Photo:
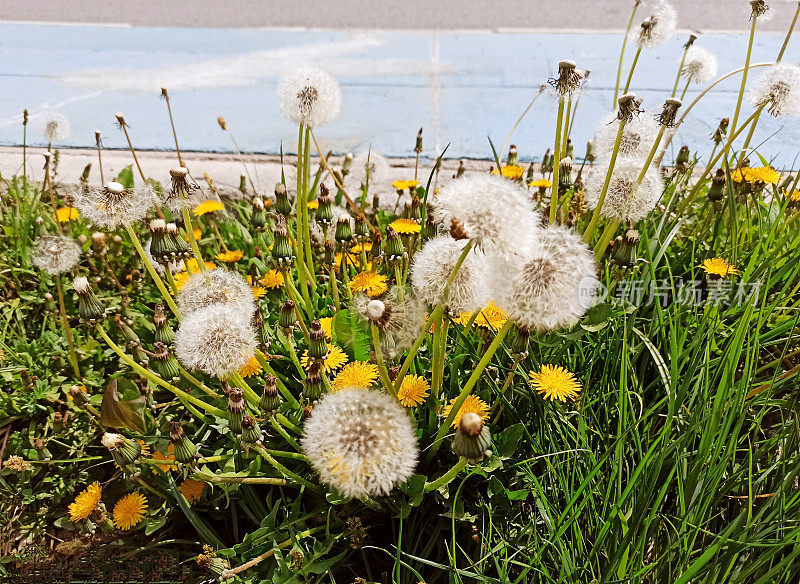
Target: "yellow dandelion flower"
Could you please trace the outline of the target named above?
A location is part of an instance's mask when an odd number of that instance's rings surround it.
[[[94,481],[84,490],[76,496],[74,502],[69,505],[68,509],[70,521],[75,522],[88,518],[92,512],[96,510],[101,499],[102,489],[98,481]]]
[[[178,487],[179,490],[190,504],[194,504],[200,500],[204,491],[205,483],[199,480],[188,478],[181,483]]]
[[[581,389],[581,386],[572,373],[560,366],[543,365],[540,372],[530,372],[529,375],[533,388],[546,399],[553,400],[557,399],[565,403],[567,399],[576,400]]]
[[[388,290],[387,277],[372,271],[365,270],[359,273],[349,282],[349,286],[353,292],[361,292],[372,298],[378,297]]]
[[[325,334],[327,340],[330,341],[332,340],[332,317],[325,317],[319,319],[321,327]]]
[[[404,190],[416,188],[420,183],[416,180],[396,180],[391,184],[396,190],[400,191],[404,191]]]
[[[195,240],[200,240],[202,236],[202,230],[199,228],[193,228],[192,232]],[[184,239],[188,242],[190,241],[188,234],[184,236]]]
[[[528,182],[529,186],[536,188],[550,188],[552,185],[551,181],[545,178],[535,180]]]
[[[285,281],[283,273],[275,269],[269,271],[261,278],[260,282],[265,288],[270,289],[274,289],[279,288],[283,286]]]
[[[499,330],[506,323],[508,316],[504,310],[490,301],[488,305],[480,311],[474,322],[475,326],[477,326],[491,330]],[[463,312],[454,321],[464,326],[467,324],[474,313],[468,312]]]
[[[307,208],[311,210],[317,210],[319,207],[319,202],[317,199],[310,201],[307,204]]]
[[[459,426],[462,416],[467,413],[474,413],[480,416],[482,420],[486,421],[489,416],[489,406],[481,399],[473,395],[468,395],[464,402],[456,414],[451,425],[455,428]],[[442,413],[443,418],[448,417],[458,398],[456,397],[451,400],[450,404],[445,407]]]
[[[251,286],[251,291],[255,299],[258,299],[262,297],[266,294],[266,290],[264,287],[260,286]]]
[[[348,358],[346,354],[337,346],[333,344],[328,344],[328,354],[325,359],[324,364],[325,373],[330,373],[340,368],[347,362]],[[305,350],[301,358],[301,365],[305,368],[307,368],[309,364],[308,350]]]
[[[768,184],[777,184],[780,180],[781,176],[779,172],[769,167],[759,167],[757,168],[745,167],[731,172],[732,179],[736,182],[740,182]]]
[[[332,388],[333,392],[350,387],[363,388],[368,388],[378,379],[378,369],[377,365],[371,363],[360,361],[356,361],[346,365],[333,381]]]
[[[791,196],[788,192],[784,192],[784,195],[788,197],[790,204],[797,206],[800,202],[800,190],[795,189],[791,194]]]
[[[220,211],[224,209],[224,205],[220,202],[215,200],[206,200],[197,205],[193,211],[194,215],[198,217],[208,213]]]
[[[392,222],[388,225],[399,234],[406,235],[418,233],[421,231],[421,227],[419,223],[413,219],[403,218],[399,218]]]
[[[177,464],[173,463],[175,459],[174,454],[174,446],[171,442],[168,446],[166,455],[157,450],[153,453],[152,458],[153,460],[164,461],[172,461],[172,464],[161,464],[153,465],[154,469],[158,469],[162,471],[173,471],[177,470]]]
[[[724,278],[730,275],[735,275],[740,273],[740,270],[726,261],[720,258],[713,258],[709,259],[706,259],[700,267],[704,270],[707,275]]]
[[[243,251],[239,250],[229,250],[231,251],[222,252],[216,255],[216,259],[222,261],[230,263],[234,263],[242,259],[243,255]]]
[[[429,394],[430,385],[423,377],[412,375],[406,375],[403,379],[401,386],[397,394],[397,398],[404,407],[413,407],[424,403]]]
[[[63,223],[78,219],[80,216],[78,209],[71,207],[63,207],[56,210],[56,218],[59,223]]]
[[[127,530],[137,525],[144,518],[147,507],[147,501],[146,497],[138,493],[131,493],[126,495],[118,501],[113,510],[113,518],[115,526],[121,530]]]
[[[521,178],[524,173],[524,167],[516,165],[504,165],[499,172],[496,169],[491,172],[491,174],[502,174],[502,176],[515,180]]]
[[[351,254],[360,254],[362,251],[366,253],[370,252],[372,248],[372,242],[364,242],[362,243],[358,243],[351,248]]]
[[[246,364],[239,368],[238,372],[241,377],[246,378],[254,376],[260,374],[263,370],[263,369],[258,359],[255,356],[250,358],[250,360]]]

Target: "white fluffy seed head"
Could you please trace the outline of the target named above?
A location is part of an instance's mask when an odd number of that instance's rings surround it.
[[[229,310],[240,312],[248,318],[252,315],[255,309],[255,303],[250,286],[246,280],[236,272],[222,268],[218,268],[213,270],[201,272],[192,275],[179,292],[177,299],[179,309],[182,314],[190,314],[198,310],[214,305],[224,305]]]
[[[81,294],[87,294],[90,290],[90,285],[86,277],[81,276],[74,279],[73,284],[73,289],[76,293]]]
[[[693,46],[687,50],[682,70],[682,75],[689,81],[695,83],[703,83],[709,80],[717,74],[718,64],[716,56],[705,48]]]
[[[34,247],[32,258],[33,264],[38,268],[52,275],[60,274],[71,270],[81,260],[82,248],[74,239],[60,235],[44,235],[37,238]]]
[[[643,112],[626,123],[622,133],[618,154],[622,156],[647,157],[658,135],[660,126],[654,117]],[[615,114],[610,114],[601,121],[596,130],[594,140],[595,154],[600,161],[610,159],[616,140],[620,125],[620,121]]]
[[[466,240],[455,240],[448,235],[439,235],[428,240],[419,251],[414,254],[411,270],[411,285],[416,296],[429,305],[437,305],[441,299],[452,313],[457,314],[483,309],[490,300],[488,276],[489,270],[487,258],[481,251],[471,250],[457,273],[446,298],[442,298],[446,283],[467,242]]]
[[[353,305],[359,316],[370,324],[374,322],[378,326],[381,347],[384,354],[388,359],[393,359],[410,347],[419,335],[428,315],[426,305],[422,300],[415,295],[402,294],[398,287],[393,287],[383,300],[372,300],[364,295],[359,295],[354,298]]]
[[[635,158],[618,158],[616,162],[601,211],[601,216],[626,221],[635,222],[645,217],[653,210],[663,194],[663,180],[657,167],[651,165],[644,177],[642,183],[637,186],[637,180],[643,166],[643,160]],[[592,169],[587,178],[585,186],[585,194],[587,203],[593,210],[599,201],[608,168],[607,164],[601,164]]]
[[[593,255],[582,239],[570,229],[559,226],[551,226],[543,230],[537,242],[503,264],[502,282],[497,278],[494,283],[496,303],[508,312],[509,318],[519,325],[541,333],[573,326],[592,304],[599,285]]]
[[[303,66],[288,74],[281,79],[278,88],[278,101],[281,109],[286,117],[298,124],[303,124],[312,128],[329,123],[335,119],[340,109],[340,89],[336,80],[328,73],[314,66]]]
[[[176,356],[187,369],[199,371],[222,378],[230,373],[235,372],[252,358],[257,344],[256,332],[251,322],[252,313],[244,313],[234,309],[228,304],[215,304],[185,315],[175,336]]]
[[[757,81],[750,93],[750,101],[756,107],[766,104],[767,111],[774,116],[788,116],[800,114],[800,66],[786,63],[780,63],[770,67]]]
[[[648,49],[656,47],[667,41],[675,32],[677,25],[677,13],[674,7],[670,3],[665,0],[656,0],[650,15],[641,24],[639,29],[631,31],[632,40],[637,43],[639,47]]]
[[[82,215],[96,225],[110,229],[114,229],[124,224],[131,224],[145,217],[149,209],[157,203],[157,196],[151,187],[125,189],[122,185],[116,182],[110,182],[104,187],[91,187],[74,191],[75,206],[79,209]]]
[[[456,225],[479,246],[491,247],[500,250],[512,251],[519,242],[520,237],[527,237],[538,229],[540,222],[539,216],[533,211],[532,202],[527,192],[511,181],[498,175],[480,174],[453,180],[439,191],[432,200],[434,207],[433,218],[447,230]]]
[[[387,182],[390,177],[390,166],[388,161],[385,157],[374,151],[365,151],[356,155],[352,161],[347,181],[353,190],[360,190],[367,180],[367,172],[369,172],[369,181],[370,193],[377,188]]]
[[[66,139],[69,135],[70,124],[68,119],[61,113],[54,111],[46,111],[39,114],[34,117],[35,127],[41,134],[48,143],[53,143],[60,142]]]
[[[305,432],[302,441],[303,450],[320,477],[320,481],[353,498],[388,495],[397,484],[404,483],[414,472],[419,454],[417,440],[409,417],[397,400],[378,390],[349,388],[325,396],[317,403],[305,425]]]
[[[106,432],[101,438],[101,443],[110,451],[114,451],[122,445],[124,441],[124,436],[116,433]]]

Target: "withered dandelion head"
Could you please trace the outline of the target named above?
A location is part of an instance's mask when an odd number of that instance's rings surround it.
[[[96,225],[110,229],[115,229],[121,225],[129,225],[145,217],[149,209],[158,202],[154,191],[149,185],[141,188],[125,188],[122,184],[113,181],[102,187],[92,187],[74,192],[75,204],[83,216]]]

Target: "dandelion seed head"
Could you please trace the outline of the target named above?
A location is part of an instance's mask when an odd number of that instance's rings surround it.
[[[790,116],[800,114],[800,65],[785,63],[780,63],[770,67],[758,80],[751,91],[749,97],[752,104],[756,107],[765,105],[768,112],[773,116]]]
[[[332,486],[346,496],[353,497],[388,495],[396,485],[405,482],[414,472],[419,454],[417,440],[409,417],[398,401],[385,393],[375,390],[348,388],[324,396],[314,408],[311,416],[306,423],[302,446],[312,465],[319,474],[322,483]]]
[[[329,123],[335,119],[340,109],[340,88],[336,80],[328,73],[314,66],[303,66],[281,78],[278,89],[278,99],[280,107],[286,117],[298,124],[303,124],[312,128]]]
[[[360,294],[355,297],[353,303],[355,309],[361,318],[378,326],[381,347],[386,357],[393,359],[411,346],[421,331],[427,316],[426,304],[415,295],[402,294],[399,288],[393,287],[382,300],[372,299],[365,295]]]
[[[705,83],[717,74],[718,66],[717,57],[712,53],[704,48],[696,46],[691,46],[686,53],[686,57],[683,65],[682,74],[686,79],[694,83]]]
[[[601,212],[602,216],[626,221],[635,222],[647,216],[655,207],[663,192],[663,180],[658,169],[652,165],[647,171],[641,184],[637,186],[637,182],[643,163],[641,159],[617,159]],[[606,163],[595,167],[588,175],[585,185],[585,194],[587,203],[593,210],[598,203],[608,168]]]
[[[69,271],[79,263],[83,249],[74,239],[61,235],[43,235],[36,239],[33,250],[32,261],[36,267],[52,275],[56,275]]]
[[[131,224],[145,217],[148,211],[157,201],[156,195],[151,186],[126,189],[123,185],[112,180],[105,187],[92,187],[74,192],[75,204],[83,216],[96,225],[110,229],[114,229],[124,224]]]
[[[64,115],[56,111],[49,110],[39,114],[34,117],[35,128],[39,131],[45,140],[49,143],[55,143],[64,141],[69,135],[70,126],[69,121]]]
[[[496,302],[507,311],[509,318],[519,325],[541,333],[572,326],[583,316],[595,295],[598,285],[593,254],[578,235],[568,228],[557,226],[551,226],[543,230],[538,241],[505,264],[505,272],[500,280],[494,278]]]
[[[219,377],[235,372],[248,363],[253,356],[257,341],[256,332],[251,322],[251,314],[232,309],[230,304],[214,304],[188,314],[184,317],[175,336],[175,344],[176,356],[185,367]]]
[[[348,185],[352,185],[351,190],[360,190],[367,180],[367,171],[369,174],[369,185],[370,191],[379,187],[389,181],[390,167],[388,160],[380,154],[374,151],[365,151],[356,155],[353,159],[351,164],[350,173],[347,178]]]
[[[624,156],[647,157],[657,137],[660,127],[654,116],[644,114],[634,117],[626,123],[622,133],[618,154]],[[621,123],[616,114],[608,114],[595,130],[594,144],[596,155],[600,160],[609,160],[612,154]]]
[[[466,240],[456,240],[448,235],[440,235],[426,241],[422,248],[414,254],[410,275],[412,288],[416,296],[429,305],[437,305],[441,299],[450,311],[457,314],[479,310],[489,302],[489,284],[487,280],[489,269],[487,257],[482,252],[473,250],[469,252],[459,270],[448,292],[447,298],[442,298],[446,283],[466,244]]]
[[[637,43],[639,47],[648,49],[656,47],[667,41],[675,32],[677,25],[677,13],[674,7],[668,2],[664,0],[657,0],[650,15],[642,21],[641,25],[638,30],[631,31],[632,40]]]
[[[195,273],[190,276],[187,282],[183,285],[177,298],[178,306],[182,314],[189,314],[201,309],[217,304],[226,306],[228,310],[238,311],[249,317],[255,311],[255,304],[249,283],[240,275],[234,271],[225,269],[216,269],[211,271]]]
[[[469,239],[473,239],[477,245],[504,250],[512,250],[518,242],[519,237],[534,233],[538,227],[540,220],[533,210],[531,199],[527,192],[515,183],[498,175],[479,174],[454,180],[442,188],[433,198],[434,209],[433,214],[434,220],[443,225],[447,229],[457,225]]]

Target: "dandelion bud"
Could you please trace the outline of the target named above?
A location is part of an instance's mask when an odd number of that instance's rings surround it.
[[[358,214],[355,219],[355,236],[358,241],[367,241],[369,238],[369,230],[365,218],[362,214]]]
[[[91,236],[91,248],[95,253],[100,254],[105,252],[106,244],[106,237],[105,233],[99,232],[94,232]]]
[[[255,327],[258,338],[258,342],[262,352],[266,352],[271,343],[270,330],[268,323],[266,323],[259,307],[257,307],[253,316],[253,326]]]
[[[145,365],[148,363],[148,355],[141,350],[141,342],[138,336],[128,324],[124,322],[120,314],[116,314],[114,318],[113,322],[125,341],[127,350],[133,354],[135,359],[138,363]]]
[[[352,237],[352,232],[351,223],[349,217],[344,216],[340,216],[337,220],[335,235],[336,242],[341,245],[349,242]]]
[[[618,236],[611,244],[609,250],[609,264],[617,266],[625,270],[634,267],[638,259],[637,254],[638,246],[640,239],[640,235],[638,231],[634,229],[630,229],[622,236]]]
[[[241,439],[244,444],[254,444],[261,440],[262,432],[256,420],[252,417],[248,415],[245,415],[242,420],[241,424],[242,428],[242,434]]]
[[[427,214],[426,219],[421,231],[421,241],[425,242],[430,239],[438,235],[438,230],[437,226],[430,204],[426,210]]]
[[[292,210],[292,206],[288,198],[288,194],[285,185],[282,183],[277,183],[274,190],[275,198],[275,210],[280,214],[286,217],[290,215]]]
[[[106,432],[101,439],[102,444],[109,450],[115,462],[122,467],[134,464],[141,454],[141,445],[137,442],[115,433]]]
[[[199,567],[209,571],[218,578],[221,578],[226,571],[230,569],[230,565],[228,561],[215,555],[212,550],[198,555],[196,561]],[[221,125],[225,124],[223,120]],[[218,118],[218,120],[222,120],[222,118]]]
[[[180,381],[180,371],[178,362],[169,350],[166,344],[157,341],[154,345],[153,357],[155,361],[155,369],[164,380]]]
[[[328,193],[328,189],[321,185],[322,194],[318,198],[319,205],[316,214],[315,219],[318,224],[322,226],[327,226],[331,224],[333,219],[332,208],[332,201]]]
[[[251,216],[251,224],[255,231],[262,232],[265,230],[267,219],[265,207],[260,197],[254,197],[252,202],[253,206],[253,212]]]
[[[559,191],[563,193],[570,189],[572,186],[572,167],[573,163],[572,158],[568,156],[569,157],[562,158],[559,165]]]
[[[517,147],[512,144],[509,148],[507,159],[507,166],[518,166],[518,156]]]
[[[332,241],[326,240],[324,244],[324,253],[323,258],[324,264],[330,268],[333,268],[335,264],[335,258],[334,245]]]
[[[175,258],[171,255],[174,250],[169,249],[167,242],[168,238],[167,233],[166,222],[162,219],[156,219],[151,221],[149,227],[151,235],[150,244],[150,253],[155,260],[164,266]]]
[[[234,387],[229,389],[227,393],[228,401],[228,424],[231,432],[238,434],[242,431],[242,422],[246,412],[246,403],[244,402],[243,389],[238,387]]]
[[[281,305],[279,316],[278,325],[283,329],[291,329],[295,324],[295,304],[290,298]]]
[[[676,167],[679,172],[686,172],[690,159],[690,150],[687,145],[683,145],[679,150],[679,152],[676,158]]]
[[[453,451],[459,456],[474,462],[479,462],[484,459],[485,455],[491,444],[491,433],[479,415],[473,412],[468,412],[463,415],[458,428],[457,428],[453,442]]]
[[[227,131],[227,125],[225,120],[222,116],[218,116],[217,121],[220,127],[223,131]]]
[[[464,174],[466,170],[464,164],[463,160],[460,160],[459,163],[455,176],[452,178],[461,178]]]
[[[727,135],[728,125],[729,127],[730,122],[729,118],[723,118],[720,122],[716,131],[713,136],[713,140],[717,146],[723,141],[724,141]]]
[[[390,263],[394,263],[402,261],[405,251],[403,243],[399,235],[391,226],[386,226],[386,243],[384,251],[384,258]]]
[[[80,386],[76,385],[71,385],[69,392],[71,397],[72,397],[75,404],[80,407],[84,407],[90,403],[91,399],[85,389]]]
[[[726,180],[725,172],[721,169],[717,169],[715,175],[712,179],[711,184],[707,193],[707,197],[713,202],[717,202],[723,199],[725,195],[724,188],[725,188]]]
[[[541,169],[542,173],[552,172],[553,168],[553,161],[554,157],[551,153],[550,149],[548,148],[543,156],[541,165]]]
[[[321,396],[325,389],[325,381],[323,364],[318,361],[311,361],[309,365],[306,369],[306,378],[303,383],[303,396],[308,400],[312,402],[318,400]]]
[[[122,112],[119,112],[115,114],[115,119],[116,117],[119,126],[121,127],[125,127],[126,123]]]
[[[180,423],[172,420],[169,424],[169,431],[170,439],[174,447],[175,460],[180,463],[188,463],[193,461],[197,455],[197,447],[185,434],[183,429]]]
[[[682,103],[679,99],[673,98],[668,98],[665,102],[661,113],[658,118],[660,124],[667,127],[673,127],[675,124],[678,109],[681,107]]]
[[[511,354],[515,356],[525,356],[528,352],[528,343],[530,335],[530,329],[525,327],[515,326],[515,334],[511,343]]]
[[[327,357],[328,351],[325,332],[322,328],[321,324],[319,320],[315,320],[311,323],[310,340],[308,354],[311,359],[319,360],[323,360]]]
[[[423,150],[423,130],[421,127],[416,138],[416,142],[414,150],[417,154],[421,153]]]
[[[292,262],[294,256],[288,234],[285,215],[279,214],[276,219],[276,224],[273,230],[273,236],[274,240],[272,252],[272,257],[278,265],[278,270],[287,270]]]
[[[45,299],[45,310],[50,314],[57,314],[58,308],[56,304],[53,296],[49,293],[45,293],[44,297]]]
[[[266,375],[263,394],[259,402],[259,407],[262,413],[267,415],[275,412],[280,408],[281,400],[277,385],[277,377],[273,375]]]
[[[101,323],[104,318],[105,310],[98,298],[94,294],[86,277],[77,277],[73,283],[73,288],[78,296],[78,310],[81,321],[92,325]]]
[[[353,162],[353,154],[349,152],[344,155],[341,167],[341,173],[342,177],[346,177],[350,172],[351,166]]]

